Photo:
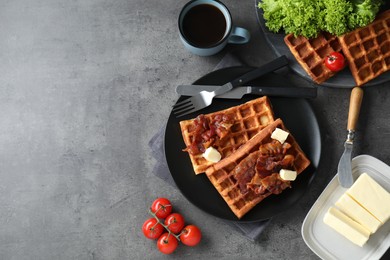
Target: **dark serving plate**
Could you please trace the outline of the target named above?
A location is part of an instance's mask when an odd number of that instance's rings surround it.
[[[260,203],[243,217],[239,222],[253,222],[268,219],[284,211],[298,201],[308,188],[312,181],[319,163],[321,151],[321,139],[319,127],[316,117],[309,103],[306,99],[296,98],[282,98],[270,97],[276,117],[280,117],[284,122],[286,126],[294,136],[303,150],[312,162],[311,166],[301,174],[297,180],[292,183],[292,188],[285,190],[282,194],[270,196]],[[241,104],[257,97],[249,95],[241,99],[234,100],[220,99],[214,99],[212,105],[202,110],[178,119],[171,112],[166,126],[164,142],[165,154],[167,163],[172,176],[178,188],[187,199],[196,206],[206,212],[222,219],[236,221],[238,220],[234,214],[209,180],[205,174],[195,175],[190,159],[187,153],[182,151],[185,146],[181,133],[179,122],[182,120],[193,118],[201,113],[205,114]],[[232,67],[214,71],[198,80],[193,84],[223,84],[252,69],[248,67]],[[262,78],[252,82],[254,84],[264,84],[264,79]],[[184,99],[181,96],[179,100]]]
[[[277,56],[286,55],[289,61],[289,65],[292,70],[293,71],[300,76],[314,83],[311,78],[304,70],[296,60],[285,43],[284,41],[285,33],[278,33],[270,32],[266,26],[265,21],[263,17],[263,10],[257,7],[260,0],[255,0],[255,6],[257,17],[258,22],[260,26],[261,30],[265,37],[268,43]],[[353,88],[356,84],[349,69],[346,68],[325,82],[321,84],[322,86],[342,88]],[[390,80],[390,71],[389,71],[366,83],[364,86],[372,86],[384,83]],[[384,5],[381,10],[388,10],[390,7],[390,1],[386,1]]]

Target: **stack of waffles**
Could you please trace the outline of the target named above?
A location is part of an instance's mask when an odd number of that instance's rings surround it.
[[[353,77],[357,86],[360,86],[377,77],[390,69],[390,9],[379,15],[372,23],[364,27],[360,28],[338,37],[323,33],[316,38],[312,39],[307,39],[301,36],[297,37],[291,34],[285,36],[285,42],[296,59],[302,67],[312,78],[314,82],[320,84],[334,75],[336,75],[324,65],[324,58],[333,51],[339,52],[342,51],[345,56]]]
[[[240,163],[255,151],[259,150],[260,145],[270,142],[272,132],[277,128],[283,129],[284,131],[288,132],[281,119],[274,119],[274,115],[271,104],[268,97],[264,96],[250,101],[240,105],[216,112],[204,115],[207,118],[212,119],[215,115],[222,114],[234,114],[233,126],[229,130],[229,134],[221,141],[212,146],[221,153],[222,158],[219,162],[215,163],[206,160],[201,154],[195,155],[189,154],[193,168],[196,174],[205,172],[208,178],[225,201],[235,215],[240,219],[251,209],[265,198],[273,193],[266,191],[260,194],[250,190],[244,193],[240,189],[238,181],[234,175],[235,167],[240,167]],[[293,137],[290,132],[286,140],[291,146],[288,151],[295,158],[293,164],[295,171],[299,174],[309,166],[310,162]],[[181,121],[180,123],[183,139],[187,147],[192,143],[195,133],[195,119]],[[288,187],[291,187],[288,181]]]

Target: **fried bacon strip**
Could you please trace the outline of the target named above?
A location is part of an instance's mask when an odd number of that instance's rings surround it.
[[[272,140],[271,142],[263,144],[259,148],[259,150],[252,153],[244,159],[235,167],[233,176],[237,181],[241,193],[244,194],[251,190],[260,195],[269,192],[277,195],[290,186],[290,182],[280,178],[279,173],[280,169],[294,169],[294,161],[295,159],[293,155],[287,153],[291,146],[290,144],[286,142],[282,144],[276,140]]]
[[[210,119],[201,114],[202,115],[197,116],[194,121],[195,129],[192,141],[190,145],[186,147],[183,151],[186,151],[193,155],[199,154],[204,152],[207,148],[214,145],[217,141],[222,139],[228,135],[231,127],[233,126],[233,116],[228,114],[218,114]]]

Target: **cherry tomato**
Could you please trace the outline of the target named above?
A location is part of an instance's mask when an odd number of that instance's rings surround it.
[[[178,234],[183,228],[185,223],[184,219],[182,215],[178,213],[172,213],[166,218],[164,223],[170,231],[176,234]]]
[[[163,219],[167,217],[171,212],[172,210],[172,206],[169,200],[165,198],[158,198],[153,202],[151,207],[151,211],[156,214],[157,217]]]
[[[182,231],[179,237],[181,242],[186,245],[189,246],[195,246],[200,242],[202,235],[200,230],[197,226],[193,225],[187,225]]]
[[[164,229],[164,227],[153,217],[154,218],[150,218],[144,222],[142,229],[143,232],[146,238],[147,237],[149,239],[154,239],[152,240],[159,238],[162,233],[163,233]]]
[[[341,53],[337,52],[331,52],[325,59],[325,63],[326,67],[332,71],[336,72],[342,70],[345,66],[345,61],[344,57]]]
[[[165,254],[170,254],[174,252],[178,245],[178,241],[173,235],[168,233],[165,233],[161,235],[161,236],[157,241],[157,246],[160,252],[164,253]]]

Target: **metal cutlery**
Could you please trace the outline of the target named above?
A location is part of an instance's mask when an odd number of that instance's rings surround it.
[[[348,116],[347,131],[348,131],[347,135],[347,139],[344,144],[345,149],[340,159],[338,166],[338,176],[341,186],[346,188],[350,187],[353,183],[352,171],[351,164],[351,154],[352,152],[356,126],[358,119],[363,96],[363,90],[359,87],[354,87],[351,93],[349,111]]]
[[[317,88],[311,87],[272,87],[266,86],[262,87],[258,86],[244,86],[240,87],[235,87],[230,91],[220,95],[215,96],[215,98],[230,99],[241,99],[244,95],[248,94],[261,95],[273,96],[286,97],[311,98],[315,98],[317,95]],[[201,91],[212,91],[219,87],[218,86],[210,85],[180,85],[176,87],[176,92],[181,95],[186,96],[193,96],[197,94]]]
[[[173,109],[173,113],[178,117],[186,115],[204,108],[210,105],[214,97],[225,93],[231,90],[235,87],[239,86],[257,78],[261,76],[276,70],[285,66],[289,63],[285,55],[283,55],[272,61],[237,78],[223,85],[212,91],[208,91],[204,90],[199,92],[197,95],[193,96],[175,104]]]

